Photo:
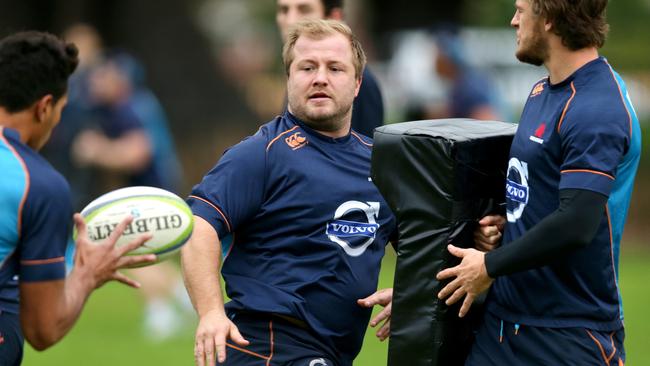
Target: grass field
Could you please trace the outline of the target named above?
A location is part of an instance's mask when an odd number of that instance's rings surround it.
[[[133,290],[116,284],[111,284],[106,286],[92,296],[82,317],[71,333],[61,342],[53,348],[42,353],[35,352],[27,345],[23,366],[67,366],[88,365],[92,366],[193,365],[193,335],[195,320],[189,319],[185,330],[179,333],[172,340],[159,343],[148,340],[141,330],[142,308],[140,300]],[[650,269],[650,251],[638,249],[624,250],[621,263],[621,282],[625,308],[627,337],[626,341],[627,357],[627,365],[650,365],[650,350],[648,339],[650,332],[650,313],[647,309],[650,302]],[[367,334],[362,352],[354,364],[360,366],[386,365],[387,343],[378,343],[371,329]],[[385,259],[379,287],[388,287],[392,283],[394,263],[394,255],[388,254]]]

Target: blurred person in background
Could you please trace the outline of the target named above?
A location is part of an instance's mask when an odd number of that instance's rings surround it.
[[[0,41],[0,168],[3,174],[0,186],[0,365],[20,366],[25,338],[36,350],[43,350],[53,345],[68,333],[77,320],[89,295],[107,281],[116,280],[137,288],[139,284],[116,271],[127,266],[148,263],[155,260],[155,255],[123,256],[128,252],[143,244],[150,236],[143,236],[119,248],[115,248],[115,243],[132,219],[127,219],[118,225],[109,238],[101,244],[92,244],[87,236],[85,223],[78,213],[73,217],[78,234],[74,265],[66,278],[65,258],[66,247],[71,240],[73,211],[69,187],[65,180],[38,152],[44,145],[59,122],[62,110],[67,102],[67,81],[78,65],[78,52],[75,46],[46,33],[25,32],[12,35]]]
[[[604,44],[609,27],[605,17],[607,0],[517,0],[511,26],[516,29],[517,41],[516,57],[522,62],[545,67],[549,75],[536,83],[529,94],[511,149],[506,185],[506,217],[488,216],[481,221],[483,240],[503,239],[500,247],[488,253],[449,246],[449,252],[463,260],[458,266],[441,271],[438,280],[452,280],[437,295],[449,305],[462,300],[459,317],[464,315],[478,294],[490,289],[486,302],[486,312],[466,365],[623,365],[625,361],[623,310],[618,281],[620,244],[641,152],[641,130],[624,82],[598,50]]]
[[[344,17],[343,10],[344,4],[343,0],[277,0],[276,21],[284,43],[285,43],[290,26],[300,20],[309,18],[322,19],[330,19],[342,21]],[[352,129],[368,137],[372,137],[375,128],[384,125],[384,106],[381,92],[376,78],[367,66],[363,74],[361,88],[358,96],[354,101],[352,117]]]
[[[78,211],[99,195],[119,187],[134,185],[147,185],[162,188],[179,194],[181,180],[181,171],[163,109],[154,94],[146,87],[144,70],[135,59],[124,53],[106,55],[101,37],[95,28],[87,24],[75,24],[65,31],[63,37],[78,46],[80,63],[79,68],[70,78],[68,105],[62,114],[61,123],[44,149],[44,156],[69,179],[72,187],[73,207]],[[143,285],[142,292],[146,304],[144,330],[148,337],[154,340],[162,340],[172,335],[180,326],[179,310],[189,311],[191,307],[183,286],[179,270],[172,262],[166,261],[152,267],[130,270],[131,274]],[[74,246],[68,249],[68,258],[72,258]]]
[[[127,54],[119,52],[105,55],[89,74],[88,86],[92,107],[88,123],[94,123],[77,135],[72,144],[73,159],[80,167],[90,167],[101,177],[94,182],[103,192],[126,186],[151,186],[161,188],[179,194],[181,172],[164,111],[154,94],[144,85],[144,70],[134,58]],[[179,312],[190,310],[191,306],[184,290],[179,269],[172,261],[164,261],[155,266],[129,270],[135,279],[141,282],[146,305],[144,328],[146,336],[155,341],[163,340],[175,334],[182,324]]]
[[[462,48],[462,43],[458,36],[449,30],[435,32],[434,37],[437,53],[435,60],[435,71],[447,85],[448,92],[445,103],[441,106],[435,106],[425,107],[423,119],[451,118],[469,118],[481,120],[500,120],[499,99],[498,91],[488,77],[469,64]]]

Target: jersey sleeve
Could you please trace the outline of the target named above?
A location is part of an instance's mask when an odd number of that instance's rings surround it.
[[[221,239],[231,233],[254,216],[262,205],[265,187],[266,153],[264,139],[255,136],[245,140],[226,151],[215,167],[208,172],[199,184],[194,187],[190,196],[188,202],[194,214],[204,219],[213,226]]]
[[[66,248],[71,236],[72,218],[72,205],[67,184],[62,179],[48,182],[33,182],[27,195],[23,210],[20,237],[20,268],[19,275],[21,281],[31,282],[57,280],[65,278],[66,274],[65,260]]]
[[[630,143],[629,132],[625,127],[627,122],[623,116],[601,110],[594,105],[587,109],[583,103],[583,107],[576,108],[568,112],[565,119],[558,127],[562,142],[562,154],[561,177],[559,189],[584,189],[594,191],[609,197],[616,175],[618,166]]]

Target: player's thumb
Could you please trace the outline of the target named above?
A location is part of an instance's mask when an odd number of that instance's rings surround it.
[[[479,220],[479,225],[484,227],[487,226],[495,226],[497,227],[499,231],[503,231],[504,226],[505,224],[505,220],[504,216],[498,215],[488,215]]]
[[[497,225],[499,222],[499,216],[495,215],[488,215],[479,220],[479,224],[482,226],[486,226]]]
[[[242,336],[237,327],[233,324],[231,327],[230,332],[230,339],[237,344],[241,346],[247,346],[249,345],[249,341],[248,341]]]

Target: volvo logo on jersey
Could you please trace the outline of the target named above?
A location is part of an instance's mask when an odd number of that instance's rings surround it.
[[[341,246],[346,253],[351,256],[358,256],[364,253],[374,240],[380,225],[376,223],[376,218],[378,217],[380,206],[379,202],[373,202],[347,201],[338,207],[332,220],[327,223],[326,230],[326,234],[331,241]]]
[[[507,208],[506,213],[508,222],[514,223],[521,217],[528,202],[529,196],[528,174],[527,163],[519,161],[518,159],[513,157],[509,162],[506,184],[506,190]]]

